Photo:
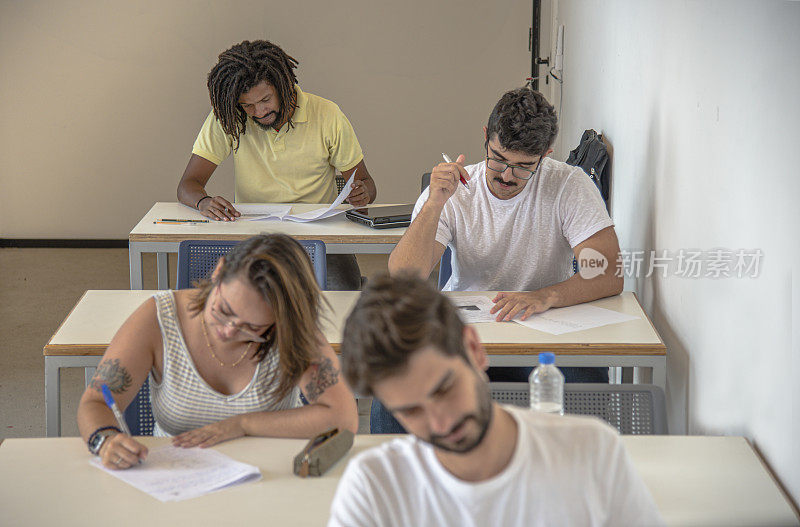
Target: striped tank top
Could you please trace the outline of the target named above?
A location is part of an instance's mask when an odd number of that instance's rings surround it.
[[[258,365],[251,381],[241,392],[226,396],[213,389],[199,374],[186,346],[177,315],[173,291],[165,291],[154,295],[157,307],[157,314],[163,342],[163,369],[161,383],[155,383],[152,372],[149,377],[155,436],[175,435],[225,419],[232,416],[251,412],[281,410],[301,406],[299,388],[295,387],[283,400],[277,400],[274,392],[278,389],[279,367],[279,357],[276,349],[272,349]]]

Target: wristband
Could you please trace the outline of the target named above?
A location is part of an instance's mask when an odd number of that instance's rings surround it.
[[[202,201],[203,200],[207,198],[211,198],[211,196],[210,195],[206,195],[198,200],[196,204],[196,209],[200,210],[199,209],[199,206]]]

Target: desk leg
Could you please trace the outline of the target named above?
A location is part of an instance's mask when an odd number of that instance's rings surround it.
[[[130,286],[131,290],[143,290],[142,258],[142,253],[138,244],[133,242],[129,242],[129,256],[130,278]]]
[[[86,367],[84,369],[85,383],[85,387],[88,387],[96,371],[96,367]]]
[[[60,368],[53,359],[49,357],[45,357],[45,401],[46,423],[46,437],[57,437],[61,435],[61,426],[60,419],[61,415],[60,402]]]
[[[657,361],[652,368],[652,384],[659,386],[666,392],[666,357],[662,357],[661,359]]]
[[[164,252],[157,252],[157,282],[159,291],[169,289],[169,264],[168,253]]]

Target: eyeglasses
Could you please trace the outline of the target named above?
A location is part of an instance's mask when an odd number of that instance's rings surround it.
[[[536,167],[533,171],[521,166],[509,164],[499,160],[486,156],[486,165],[488,169],[501,174],[505,172],[508,168],[512,168],[512,175],[518,179],[525,180],[531,179],[538,171],[541,164],[541,157],[539,160]]]
[[[216,288],[218,298],[216,303],[211,306],[210,311],[215,320],[222,325],[236,330],[244,335],[251,341],[261,343],[266,342],[266,340],[262,335],[273,327],[272,325],[260,330],[255,328],[249,324],[235,322],[231,316],[224,314],[218,310],[217,306],[220,300],[224,300],[218,285]]]

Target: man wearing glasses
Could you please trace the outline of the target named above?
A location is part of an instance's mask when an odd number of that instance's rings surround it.
[[[622,291],[623,279],[615,276],[619,245],[613,225],[597,188],[581,169],[547,157],[557,134],[557,117],[554,109],[541,94],[526,87],[505,93],[492,111],[484,131],[486,143],[486,158],[479,163],[463,167],[464,155],[454,163],[441,163],[432,169],[430,185],[417,200],[409,228],[390,256],[389,269],[392,274],[409,269],[427,278],[448,246],[452,248],[452,274],[444,290],[499,290],[493,310],[498,321],[525,318],[553,307],[564,307],[618,294]],[[604,273],[588,279],[572,272],[572,259],[588,248],[597,251],[608,263]],[[459,182],[461,175],[467,180],[467,186]]]
[[[526,87],[506,92],[494,108],[484,129],[486,156],[482,162],[465,166],[463,154],[453,163],[442,163],[433,168],[429,187],[420,196],[415,206],[410,226],[390,256],[389,269],[391,274],[412,270],[427,279],[448,246],[452,249],[452,275],[443,290],[501,291],[493,300],[498,321],[527,318],[553,307],[565,307],[621,293],[624,280],[616,275],[619,245],[612,221],[596,186],[581,169],[547,157],[557,134],[557,117],[554,109],[540,93]],[[607,368],[561,368],[567,382],[608,382]],[[606,259],[605,270],[592,278],[572,273],[572,263],[583,251],[594,260]],[[527,382],[531,368],[493,368],[487,370],[490,380]],[[400,432],[399,426],[378,403],[373,403],[374,432]]]

